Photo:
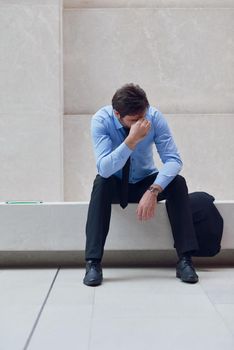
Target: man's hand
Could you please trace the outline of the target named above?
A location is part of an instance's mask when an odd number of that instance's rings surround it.
[[[142,197],[137,207],[136,213],[139,220],[147,220],[153,218],[155,215],[155,213],[157,205],[157,195],[147,190]]]
[[[141,141],[148,133],[150,129],[151,124],[150,121],[149,121],[145,119],[141,119],[143,120],[138,120],[136,123],[131,126],[129,134],[125,140],[126,145],[127,144],[129,148],[134,149],[137,143]]]

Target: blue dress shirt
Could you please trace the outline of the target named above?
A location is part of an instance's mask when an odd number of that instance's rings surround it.
[[[123,126],[115,115],[112,106],[105,106],[95,113],[92,118],[91,127],[91,132],[96,160],[96,164],[98,172],[102,177],[107,178],[114,175],[121,179],[122,175],[122,168],[130,156],[130,162],[129,183],[135,183],[154,173],[159,172],[154,184],[158,184],[164,189],[180,171],[182,167],[182,162],[166,120],[162,113],[154,107],[149,107],[145,118],[151,122],[150,130],[146,137],[137,144],[134,150],[131,150],[124,141],[125,137]],[[160,170],[155,166],[153,156],[153,145],[155,145],[163,164]]]

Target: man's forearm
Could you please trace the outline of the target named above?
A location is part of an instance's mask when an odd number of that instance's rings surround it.
[[[176,161],[172,161],[164,164],[163,166],[160,170],[153,184],[154,185],[160,186],[162,189],[163,190],[175,177],[180,171],[182,167],[182,162],[180,163]]]
[[[98,172],[102,177],[107,178],[109,177],[121,169],[122,169],[132,152],[132,151],[124,142],[109,154],[99,159],[97,163]]]

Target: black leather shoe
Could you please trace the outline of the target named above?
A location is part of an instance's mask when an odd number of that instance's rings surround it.
[[[102,270],[100,262],[98,262],[90,260],[91,261],[87,261],[86,266],[86,273],[84,279],[83,278],[83,283],[88,286],[97,286],[101,284],[103,279]]]
[[[191,257],[187,256],[182,256],[178,262],[176,268],[176,277],[181,279],[181,281],[188,283],[197,283],[199,279],[192,262]]]

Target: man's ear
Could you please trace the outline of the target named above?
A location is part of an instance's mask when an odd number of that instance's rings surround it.
[[[114,110],[116,116],[119,120],[121,118],[120,113],[118,111]]]

